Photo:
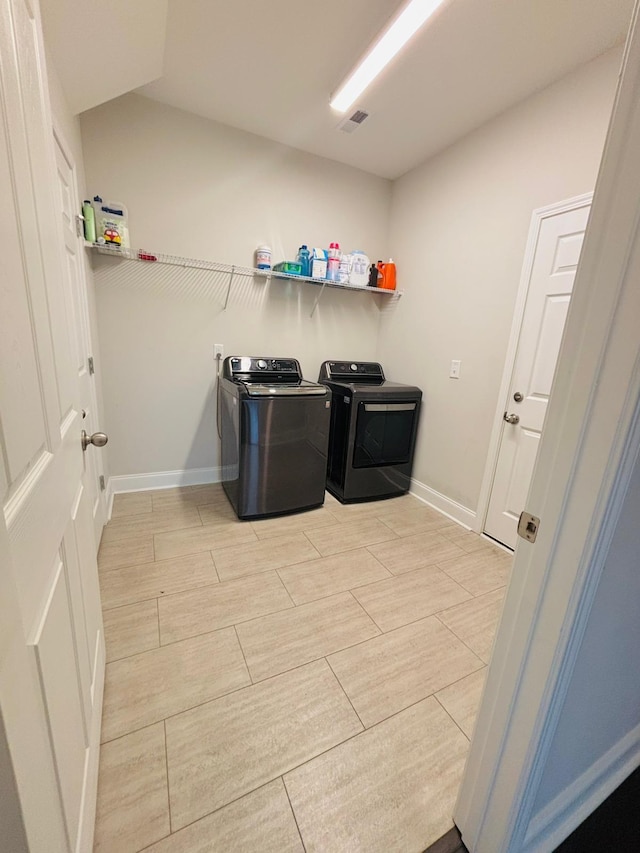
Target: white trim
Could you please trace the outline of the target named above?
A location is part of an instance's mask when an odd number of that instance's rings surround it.
[[[640,144],[640,30],[636,3],[619,86],[561,350],[555,384],[528,501],[528,509],[542,519],[536,545],[519,544],[454,817],[467,847],[478,853],[505,853],[523,850],[545,766],[578,656],[607,553],[640,448],[640,341],[637,335],[640,298],[637,282],[640,272],[640,174],[637,168],[637,151]]]
[[[111,476],[108,483],[108,496],[111,502],[112,495],[119,493],[169,488],[181,486],[217,483],[222,481],[222,468],[218,467],[187,469],[138,474]]]
[[[478,501],[474,531],[479,533],[484,531],[497,463],[503,426],[502,415],[507,406],[521,331],[525,313],[526,304],[537,246],[542,225],[545,219],[590,205],[593,197],[593,191],[558,203],[535,209],[532,214],[521,274],[519,283],[501,383],[496,406],[486,462]]]
[[[415,479],[411,479],[410,493],[417,498],[443,514],[467,529],[475,529],[476,513],[468,508]]]
[[[524,848],[525,853],[544,853],[553,850],[579,826],[640,764],[640,723],[633,730],[612,747],[589,768],[562,791],[536,815],[529,825]]]

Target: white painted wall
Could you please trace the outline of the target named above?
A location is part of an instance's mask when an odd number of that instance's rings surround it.
[[[393,183],[390,244],[398,269],[399,284],[407,293],[395,310],[383,316],[377,355],[390,376],[402,376],[423,388],[424,398],[414,477],[428,487],[475,512],[477,506],[532,209],[593,190],[613,100],[621,52],[613,50],[503,114]],[[462,360],[461,378],[455,381],[448,378],[451,359]]]
[[[225,353],[299,357],[306,376],[315,380],[321,361],[330,358],[373,359],[381,314],[376,299],[367,293],[327,291],[312,319],[308,318],[317,290],[316,286],[243,279],[232,292],[227,311],[222,310],[225,282],[215,277],[207,281],[165,267],[116,262],[98,256],[94,268],[103,370],[102,376],[112,476],[215,467],[218,463],[215,429],[213,343],[224,343]],[[364,172],[289,148],[132,94],[82,114],[81,123],[88,187],[106,199],[125,202],[129,209],[131,245],[170,254],[252,266],[255,246],[264,241],[272,246],[275,260],[294,258],[299,244],[325,246],[336,239],[347,251],[358,247],[377,258],[387,253],[390,183]]]

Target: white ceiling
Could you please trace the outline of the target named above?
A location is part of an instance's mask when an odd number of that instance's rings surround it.
[[[70,107],[76,114],[117,97],[162,75],[168,0],[111,0],[106,4],[100,0],[40,0],[45,41],[49,53],[52,58]]]
[[[253,133],[390,178],[397,177],[479,125],[625,39],[634,0],[449,0],[353,107],[367,110],[371,117],[352,135],[336,130],[341,117],[329,108],[329,96],[401,3],[395,0],[278,0],[169,0],[163,72],[160,78],[137,89],[146,96]],[[98,74],[108,74],[109,62],[93,55]],[[62,48],[50,45],[55,64]],[[45,7],[72,0],[43,0]]]

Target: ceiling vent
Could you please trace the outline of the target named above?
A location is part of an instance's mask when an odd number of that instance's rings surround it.
[[[369,116],[368,113],[361,110],[357,110],[350,116],[342,120],[338,126],[338,129],[346,133],[352,133],[360,127]]]

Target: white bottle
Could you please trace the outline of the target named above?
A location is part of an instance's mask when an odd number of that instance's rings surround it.
[[[259,245],[256,250],[256,269],[271,270],[271,248],[266,245]]]
[[[348,284],[350,276],[352,259],[351,261],[351,255],[344,253],[340,260],[338,272],[338,281],[343,284]]]
[[[366,287],[368,283],[370,262],[368,256],[363,252],[359,250],[354,250],[351,254],[352,262],[349,283],[353,285]]]

